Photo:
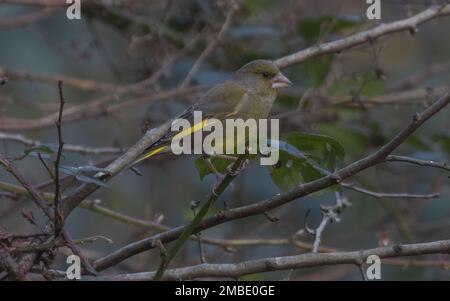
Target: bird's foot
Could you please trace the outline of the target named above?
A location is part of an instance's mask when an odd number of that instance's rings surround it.
[[[237,169],[233,171],[232,168],[232,167],[234,164],[234,163],[229,165],[227,168],[228,174],[232,176],[236,176],[238,174],[243,170],[250,164],[250,160],[248,159],[244,159],[241,164],[237,167]]]

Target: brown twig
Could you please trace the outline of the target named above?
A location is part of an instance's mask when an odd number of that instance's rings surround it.
[[[93,147],[81,145],[64,144],[64,152],[70,152],[77,153],[85,155],[114,155],[119,154],[125,151],[125,148],[113,147]],[[37,147],[46,145],[50,144],[41,141],[28,138],[20,134],[12,134],[0,132],[0,140],[16,142],[24,145],[28,147]]]
[[[387,156],[385,161],[388,162],[400,162],[409,163],[421,166],[425,166],[442,169],[443,170],[450,171],[450,166],[448,163],[444,162],[438,162],[430,160],[424,160],[403,156],[402,156],[391,155]]]
[[[208,56],[214,51],[223,39],[226,33],[229,29],[232,23],[233,18],[235,11],[234,3],[231,3],[231,7],[227,13],[225,21],[216,37],[211,38],[207,46],[197,59],[196,61],[181,84],[179,88],[184,88],[188,86],[192,79]]]
[[[64,221],[61,214],[60,207],[60,199],[61,195],[60,186],[59,167],[64,145],[64,142],[62,136],[62,119],[65,101],[64,98],[62,86],[63,86],[63,82],[59,80],[58,85],[60,104],[58,119],[56,123],[57,132],[58,138],[58,149],[55,162],[54,160],[54,177],[55,191],[53,203],[54,207],[55,223],[54,228],[55,234],[55,238],[58,237],[63,227]]]
[[[0,164],[4,167],[6,171],[13,175],[17,180],[27,191],[39,209],[40,208],[51,220],[55,219],[52,211],[50,211],[45,200],[40,191],[39,191],[25,179],[18,169],[16,168],[14,164],[1,153],[0,154]]]
[[[86,104],[82,104],[69,107],[65,110],[63,116],[66,124],[83,119],[91,118],[118,112],[122,112],[126,109],[148,102],[173,98],[183,95],[184,96],[197,93],[205,90],[208,87],[200,86],[196,86],[183,89],[178,89],[160,92],[156,92],[153,94],[131,99],[112,105],[109,104],[114,94],[110,93],[90,102]],[[58,118],[58,113],[56,113],[34,119],[14,118],[0,118],[0,130],[9,131],[22,131],[40,129],[53,126]]]
[[[97,275],[98,273],[97,272],[90,262],[83,254],[79,248],[77,247],[75,243],[68,234],[66,230],[63,230],[62,235],[63,238],[67,246],[71,249],[73,253],[79,256],[84,268],[85,268],[88,273],[92,275]]]
[[[361,187],[359,187],[351,183],[341,183],[342,187],[358,192],[377,198],[399,198],[420,199],[430,199],[439,197],[440,195],[439,193],[425,194],[421,194],[399,193],[383,193],[371,191]]]
[[[33,202],[50,218],[50,223],[54,223],[54,214],[47,205],[45,200],[41,193],[32,185],[26,180],[15,166],[4,155],[0,153],[0,163],[5,169],[7,171],[13,175],[21,185],[25,188],[32,198]],[[28,272],[31,268],[38,255],[37,253],[24,255],[19,264],[20,268],[20,275],[24,275],[24,278]]]

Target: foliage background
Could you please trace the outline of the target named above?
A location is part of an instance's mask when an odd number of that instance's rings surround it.
[[[175,55],[179,55],[161,79],[148,90],[155,91],[176,88],[182,81],[212,36],[217,33],[225,18],[225,1],[190,0],[186,1],[135,1],[127,7],[104,12],[94,7],[85,12],[81,20],[68,21],[62,11],[25,28],[0,29],[0,67],[42,74],[61,74],[119,84],[133,83],[142,80],[161,68],[161,64]],[[283,115],[280,121],[284,133],[298,131],[329,135],[341,143],[346,153],[345,162],[351,162],[376,149],[409,121],[413,113],[422,109],[427,99],[365,107],[364,103],[338,106],[329,105],[335,99],[348,100],[355,96],[366,98],[382,95],[400,80],[433,64],[449,61],[450,43],[448,38],[449,18],[442,18],[422,25],[417,34],[404,33],[392,35],[371,44],[345,51],[340,54],[311,60],[304,64],[288,68],[284,72],[294,83],[294,88],[283,90],[272,112],[273,116]],[[367,189],[380,192],[441,193],[440,197],[433,199],[378,199],[346,189],[343,193],[353,205],[341,215],[341,222],[329,225],[323,234],[322,245],[347,251],[379,246],[381,236],[388,236],[391,242],[408,243],[445,239],[449,237],[450,194],[448,172],[395,163],[378,165],[358,175],[353,182]],[[213,85],[231,77],[234,70],[250,60],[257,58],[274,59],[322,41],[332,40],[376,25],[365,18],[366,6],[363,1],[303,1],[299,0],[271,1],[245,0],[241,5],[225,38],[196,73],[192,84]],[[196,170],[193,156],[174,160],[152,160],[140,165],[141,177],[127,170],[94,195],[107,207],[134,216],[150,220],[162,215],[164,224],[173,226],[188,222],[192,217],[190,201],[205,201],[215,180],[212,174],[201,180]],[[64,124],[63,135],[66,143],[90,146],[129,146],[140,138],[144,126],[156,126],[184,109],[197,95],[149,102],[111,114]],[[271,212],[280,221],[273,223],[263,216],[255,216],[216,227],[204,232],[205,236],[223,238],[287,238],[303,227],[306,211],[311,208],[307,223],[313,227],[321,221],[319,205],[335,202],[333,193],[305,197]],[[132,241],[150,235],[152,231],[125,224],[80,208],[67,219],[67,228],[74,238],[103,234],[113,240],[113,245],[100,241],[83,247],[89,258],[96,258]],[[57,110],[57,85],[33,81],[12,80],[0,90],[1,115],[11,117],[36,118]],[[450,162],[450,123],[448,109],[435,117],[398,150],[395,154]],[[254,164],[243,173],[215,206],[214,211],[222,209],[224,200],[230,208],[251,203],[279,193],[280,189],[274,184],[266,167]],[[250,275],[244,279],[289,279],[361,280],[357,267],[343,265]],[[297,254],[302,251],[292,246],[238,246],[236,252],[228,252],[218,247],[206,245],[207,262],[230,262],[281,255]],[[447,271],[435,268],[406,268],[383,265],[382,276],[385,280],[449,279]],[[0,225],[24,234],[33,227],[18,215],[22,209],[33,209],[31,201],[13,203],[5,199],[0,202]],[[427,1],[383,1],[383,23],[404,18],[427,7]],[[159,251],[143,252],[108,271],[114,272],[155,270],[159,261]],[[29,156],[16,163],[35,184],[49,177],[36,156]],[[67,105],[82,104],[102,94],[81,90],[64,85]],[[189,241],[172,265],[189,265],[200,262],[197,243]],[[98,161],[98,156],[64,153],[63,165],[78,166]],[[50,128],[22,132],[28,137],[56,144],[56,128]],[[0,4],[0,18],[26,13],[31,7]],[[448,84],[448,71],[419,83],[410,89]],[[12,158],[24,152],[24,145],[4,141],[0,146]],[[324,96],[304,96],[305,91],[315,94],[323,88]],[[2,169],[1,180],[13,181]],[[193,46],[179,54],[182,48],[196,39]],[[132,97],[127,94],[118,96],[122,101]],[[311,242],[313,238],[305,234],[302,240]],[[62,256],[56,266],[65,267]],[[296,111],[300,108],[300,114],[282,114]]]

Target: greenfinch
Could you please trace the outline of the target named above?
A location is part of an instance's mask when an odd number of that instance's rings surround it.
[[[198,111],[202,113],[202,122],[193,125],[187,132],[189,135],[204,128],[207,119],[216,119],[222,121],[226,119],[240,119],[244,120],[253,119],[257,120],[267,118],[274,102],[277,96],[278,89],[292,85],[291,81],[287,77],[283,75],[279,69],[272,61],[259,59],[248,63],[235,72],[234,78],[211,88],[194,104],[177,117],[174,122],[179,119],[188,120],[191,124],[194,120],[194,112]],[[141,157],[136,160],[133,165],[138,163],[159,153],[170,151],[170,145],[173,139],[180,136],[180,132],[174,132],[169,129],[161,138],[146,149]],[[182,132],[186,135],[186,129]]]

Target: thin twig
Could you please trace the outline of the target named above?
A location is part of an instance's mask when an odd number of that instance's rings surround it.
[[[349,206],[350,204],[346,199],[341,196],[340,192],[335,192],[336,202],[335,206],[321,206],[322,219],[319,225],[313,232],[315,236],[311,253],[316,253],[318,252],[321,241],[322,234],[325,229],[326,225],[330,222],[339,222],[339,216],[345,208]]]
[[[40,161],[46,170],[53,182],[54,180],[55,182],[55,177],[53,173],[43,158],[41,154],[42,153],[38,153],[38,157]]]
[[[219,197],[231,183],[236,176],[236,172],[240,169],[242,163],[247,159],[247,155],[242,155],[238,160],[234,162],[230,170],[220,182],[213,190],[207,202],[206,202],[195,216],[191,223],[185,228],[176,242],[174,246],[165,258],[162,258],[161,262],[155,275],[154,280],[160,280],[164,274],[164,272],[168,266],[172,259],[173,259],[187,239],[193,234],[196,229],[202,221],[202,220],[206,215],[209,209],[212,205]]]
[[[82,264],[85,269],[88,273],[92,275],[97,275],[98,273],[97,272],[89,260],[85,257],[80,249],[76,244],[71,238],[67,232],[67,231],[63,229],[62,234],[62,236],[65,242],[66,246],[70,248],[75,255],[79,256]]]
[[[425,194],[421,194],[399,193],[383,193],[371,191],[361,187],[355,186],[354,184],[350,183],[341,183],[342,187],[358,192],[377,198],[400,198],[421,199],[430,199],[439,197],[440,195],[439,193]]]
[[[110,104],[112,100],[115,100],[113,91],[108,93],[91,101],[69,107],[64,111],[64,120],[65,124],[79,120],[111,114],[117,112],[123,112],[123,110],[127,109],[146,103],[153,101],[168,99],[180,96],[185,96],[197,93],[208,89],[204,86],[194,86],[183,89],[177,89],[152,93],[148,93],[147,95],[123,101],[116,104]],[[20,118],[12,118],[6,117],[0,118],[0,130],[7,131],[26,131],[52,127],[58,118],[58,113],[53,113],[48,115],[34,119]]]
[[[61,213],[59,204],[61,195],[60,186],[59,167],[63,149],[64,145],[62,134],[62,119],[64,106],[65,102],[62,87],[63,83],[59,80],[58,85],[60,104],[58,119],[56,123],[57,132],[58,136],[58,149],[55,162],[54,160],[54,175],[55,193],[53,202],[54,208],[55,222],[54,229],[55,233],[55,237],[58,237],[63,227],[64,222]]]
[[[208,43],[208,45],[200,55],[194,64],[181,84],[179,88],[184,88],[188,86],[192,79],[199,69],[202,64],[206,59],[216,48],[223,39],[226,33],[230,27],[232,23],[233,17],[235,12],[234,3],[232,3],[230,8],[226,16],[226,19],[221,28],[217,36],[211,39]]]
[[[390,155],[386,157],[385,161],[388,162],[402,162],[409,163],[421,166],[425,166],[437,168],[442,169],[448,171],[450,171],[450,166],[448,163],[444,162],[438,162],[430,160],[424,160],[403,156]]]
[[[119,154],[126,150],[125,148],[111,147],[92,147],[80,145],[76,145],[64,144],[64,152],[70,152],[77,153],[87,155],[102,155],[111,154],[109,155]],[[8,133],[0,132],[0,140],[11,141],[19,143],[24,145],[28,147],[33,147],[46,146],[50,144],[41,141],[28,138],[20,134],[12,134]]]
[[[49,210],[47,203],[41,192],[39,191],[25,179],[18,169],[16,168],[14,164],[1,153],[0,154],[0,163],[5,169],[7,171],[13,175],[17,180],[27,191],[37,206],[53,221],[54,216],[52,211]]]

